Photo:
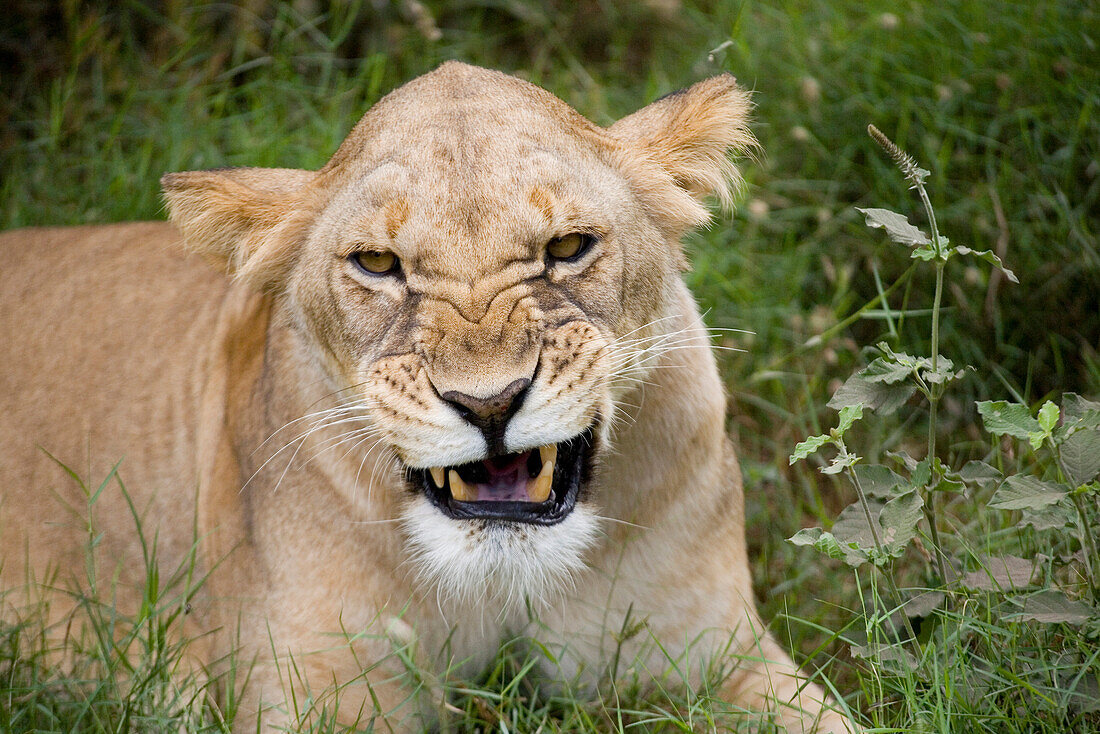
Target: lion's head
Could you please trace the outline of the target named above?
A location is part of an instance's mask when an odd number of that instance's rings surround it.
[[[749,99],[729,75],[716,77],[664,98],[607,128],[598,127],[537,86],[497,72],[451,62],[391,93],[368,112],[324,168],[316,172],[276,169],[238,169],[170,174],[163,181],[172,217],[191,246],[224,261],[236,277],[272,294],[290,324],[303,335],[321,372],[353,419],[367,421],[400,479],[385,488],[403,495],[400,508],[409,548],[423,576],[451,594],[507,593],[516,599],[543,594],[581,565],[585,551],[597,539],[600,466],[614,446],[617,426],[661,356],[662,339],[683,325],[680,236],[709,218],[703,202],[711,194],[727,202],[739,179],[728,156],[754,144],[745,126]]]

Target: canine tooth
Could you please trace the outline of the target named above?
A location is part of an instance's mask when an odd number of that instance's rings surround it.
[[[550,496],[553,477],[553,463],[549,461],[545,462],[539,475],[533,481],[528,490],[528,496],[530,501],[538,503],[545,502]]]
[[[552,466],[556,461],[558,449],[556,444],[550,444],[539,447],[540,458],[541,458],[543,462],[549,462]]]
[[[467,485],[459,476],[456,471],[452,469],[448,473],[451,494],[453,498],[459,501],[475,501],[477,498],[477,493],[475,489]]]
[[[434,483],[437,488],[442,489],[445,481],[445,473],[443,467],[431,467],[429,470]]]

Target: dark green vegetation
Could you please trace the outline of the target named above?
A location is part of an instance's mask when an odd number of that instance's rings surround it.
[[[1100,621],[1097,544],[1093,530],[1100,518],[1100,404],[1065,392],[1061,407],[1046,400],[1034,418],[1026,402],[981,401],[976,404],[986,430],[1004,443],[985,457],[955,467],[938,458],[939,408],[949,389],[968,373],[939,351],[946,269],[951,260],[967,259],[988,264],[1013,284],[1019,280],[992,251],[953,244],[939,229],[925,182],[931,174],[872,125],[868,130],[919,196],[929,228],[928,234],[897,213],[883,208],[859,208],[869,227],[884,229],[891,241],[909,249],[914,266],[932,270],[935,279],[927,357],[894,350],[887,339],[864,351],[869,361],[837,389],[827,405],[839,411],[837,427],[799,443],[790,458],[791,465],[824,450],[833,457],[819,472],[850,479],[858,499],[841,512],[830,529],[804,528],[789,540],[797,546],[809,546],[854,568],[866,610],[843,636],[853,655],[869,662],[862,682],[872,701],[892,690],[902,695],[903,721],[938,730],[997,730],[1014,719],[1012,708],[1027,705],[1027,731],[1049,726],[1078,730],[1097,726],[1099,709],[1096,694],[1097,653],[1092,652]],[[927,442],[920,460],[901,446],[885,453],[893,465],[870,463],[852,447],[852,428],[871,415],[888,420],[916,396],[928,406]],[[895,724],[896,713],[870,712],[874,724]],[[925,560],[914,569],[903,561],[915,549]],[[961,527],[957,521],[965,514],[984,522]],[[1017,656],[1025,639],[1029,655]],[[983,620],[1007,621],[1004,627]],[[944,503],[957,505],[946,513]]]
[[[1100,13],[1088,2],[903,2],[884,13],[852,0],[831,3],[677,2],[431,1],[419,17],[410,3],[352,3],[338,10],[318,2],[194,6],[174,0],[43,4],[14,0],[0,38],[0,227],[155,218],[162,215],[157,180],[164,171],[234,165],[319,167],[366,108],[392,87],[451,57],[516,73],[550,89],[598,123],[607,123],[670,90],[726,69],[756,91],[756,130],[765,154],[745,166],[750,186],[738,213],[688,241],[695,269],[687,275],[715,327],[751,330],[719,339],[746,352],[722,357],[734,404],[731,427],[742,450],[757,587],[764,611],[790,646],[829,666],[829,674],[878,725],[944,731],[1094,731],[1100,726],[1083,701],[1096,700],[1100,628],[1094,611],[1071,623],[1012,617],[1002,590],[1062,589],[1075,602],[1094,605],[1096,575],[1073,523],[1016,528],[1022,510],[1007,504],[999,481],[974,481],[937,497],[943,573],[925,520],[885,575],[860,568],[859,584],[846,566],[785,542],[801,527],[830,524],[856,496],[850,485],[787,458],[802,437],[825,433],[837,418],[826,405],[839,383],[875,356],[859,349],[884,339],[895,351],[928,356],[935,269],[925,266],[900,283],[912,260],[865,223],[855,206],[892,208],[928,231],[920,201],[864,130],[872,122],[931,172],[925,182],[942,232],[955,244],[996,252],[1021,280],[1013,285],[982,261],[959,256],[946,264],[938,352],[969,370],[941,397],[932,436],[946,471],[982,459],[1002,472],[1057,483],[1064,440],[1052,433],[1033,451],[1026,437],[1052,418],[1021,416],[1003,443],[984,431],[975,400],[1010,400],[1038,409],[1047,398],[1070,414],[1062,392],[1100,396],[1100,63]],[[522,657],[507,651],[481,692],[458,700],[473,722],[506,721],[508,730],[605,729],[648,718],[537,696]],[[34,635],[8,630],[0,657],[6,692],[0,710],[65,708],[60,702],[81,700],[36,651]],[[915,397],[890,417],[867,416],[844,436],[861,456],[903,471],[885,452],[924,457],[929,438],[927,409]],[[921,645],[898,652],[874,616],[893,596],[887,577],[902,589],[940,589],[948,579],[942,611],[912,620]],[[702,700],[651,702],[641,709],[689,714],[707,709]],[[954,576],[984,567],[1001,581],[965,591]],[[1039,558],[1039,568],[999,573],[988,557]],[[118,688],[101,710],[125,712],[126,693]],[[896,282],[887,300],[846,319]],[[123,713],[109,713],[102,728],[114,731]],[[47,730],[74,726],[37,720]]]

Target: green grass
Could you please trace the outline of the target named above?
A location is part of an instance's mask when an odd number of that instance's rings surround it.
[[[863,130],[872,122],[931,170],[929,185],[941,230],[956,243],[997,251],[1022,280],[1015,286],[968,262],[949,263],[940,351],[976,368],[943,400],[937,420],[939,456],[954,467],[971,458],[1034,464],[1030,456],[1002,457],[975,417],[974,399],[1016,398],[1032,405],[1066,391],[1100,395],[1100,67],[1092,61],[1100,34],[1100,14],[1090,2],[901,2],[883,12],[860,2],[686,2],[671,19],[641,4],[455,0],[426,3],[443,35],[433,41],[394,5],[253,2],[250,9],[141,0],[44,5],[15,0],[0,41],[0,228],[163,217],[157,179],[165,171],[233,165],[318,167],[364,110],[391,88],[451,57],[502,69],[544,85],[597,122],[607,123],[666,92],[726,69],[755,91],[755,127],[765,154],[745,166],[749,187],[739,213],[688,239],[695,269],[687,276],[714,326],[754,332],[725,340],[747,351],[722,357],[733,401],[730,428],[742,451],[756,587],[765,613],[789,647],[828,666],[828,674],[878,726],[939,731],[1100,731],[1075,692],[1097,686],[1096,632],[1005,620],[994,599],[937,616],[918,665],[892,669],[887,661],[852,657],[849,645],[865,633],[869,580],[784,541],[802,526],[827,524],[855,497],[847,485],[786,459],[797,441],[834,423],[826,403],[836,385],[866,360],[859,349],[884,337],[916,354],[925,350],[933,280],[921,273],[897,287],[888,304],[841,328],[835,328],[904,273],[910,261],[865,226],[854,205],[917,212],[916,200]],[[108,710],[99,731],[115,731],[126,710],[144,711],[107,651],[74,640],[89,662],[83,674],[54,667],[33,620],[0,633],[1,712],[63,711],[21,730],[98,730],[77,717]],[[490,674],[455,700],[469,722],[504,730],[614,730],[625,722],[589,702],[544,695],[516,650],[504,650]],[[971,570],[981,555],[1073,552],[1052,531],[1016,531],[1012,514],[984,509],[987,490],[949,498],[947,549]],[[870,419],[859,434],[869,457],[903,449],[920,456],[928,417],[915,408],[894,421]],[[217,731],[218,712],[196,691],[150,716],[186,716]],[[710,707],[704,698],[625,703],[626,710],[693,712]],[[897,575],[904,586],[932,585],[925,562],[915,551],[902,559]],[[110,615],[113,610],[88,602],[86,615]],[[175,701],[161,691],[146,701]]]

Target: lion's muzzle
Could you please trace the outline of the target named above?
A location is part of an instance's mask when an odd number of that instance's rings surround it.
[[[552,525],[561,522],[573,511],[582,487],[590,471],[595,432],[590,428],[570,440],[520,452],[493,455],[487,459],[454,466],[407,470],[407,476],[414,489],[421,491],[444,515],[457,520],[481,519],[542,525]]]

